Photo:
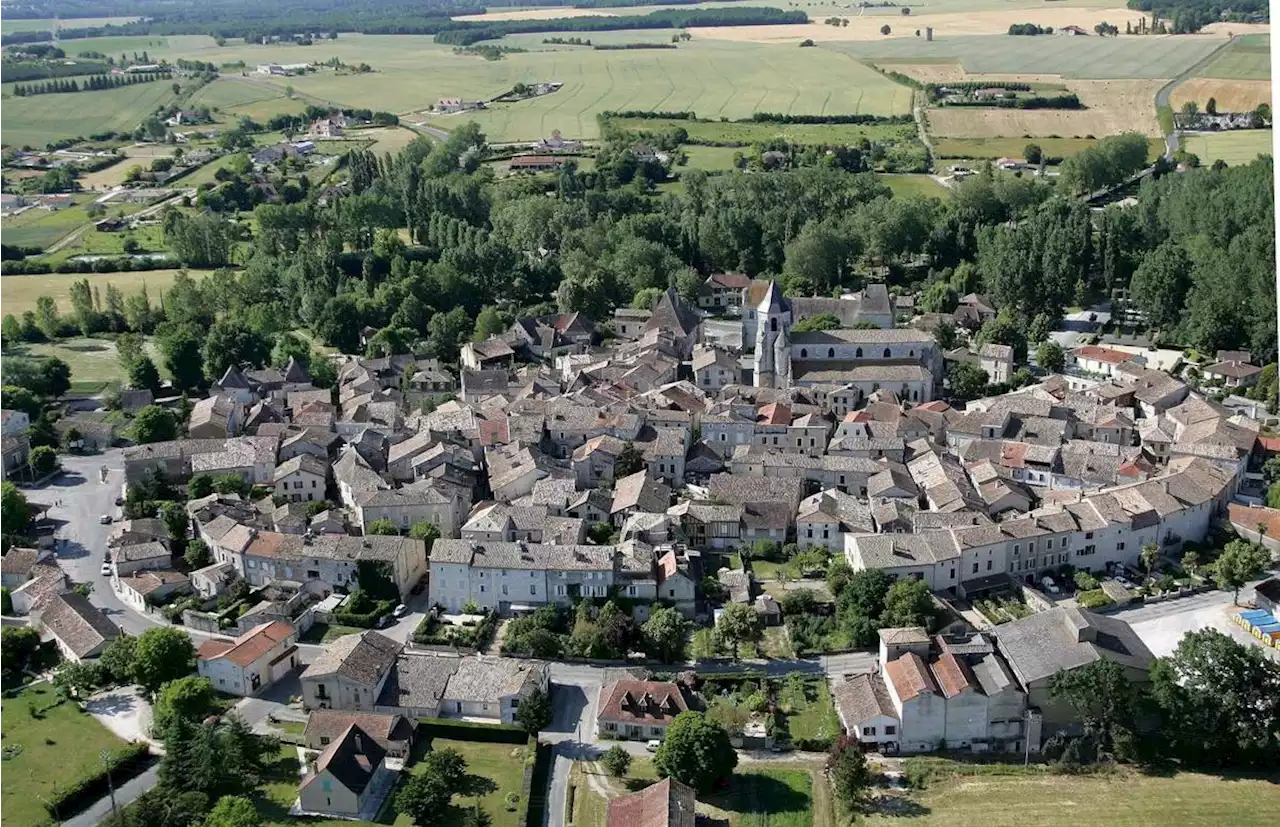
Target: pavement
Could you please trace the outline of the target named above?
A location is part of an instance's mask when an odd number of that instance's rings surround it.
[[[1059,329],[1050,333],[1050,338],[1066,350],[1085,344],[1089,337],[1109,324],[1111,316],[1109,302],[1105,302],[1077,312],[1064,315]],[[1092,321],[1090,315],[1095,317]]]
[[[1274,661],[1280,663],[1280,651],[1263,645],[1230,619],[1253,600],[1253,589],[1251,585],[1241,589],[1237,605],[1231,592],[1216,590],[1119,611],[1111,615],[1129,623],[1134,631],[1155,656],[1162,657],[1171,654],[1186,633],[1207,628],[1216,629],[1241,644],[1258,648]]]
[[[138,692],[138,687],[130,686],[112,689],[94,694],[85,703],[85,710],[110,730],[124,740],[146,742],[159,752],[163,746],[151,737],[153,710],[149,701]]]

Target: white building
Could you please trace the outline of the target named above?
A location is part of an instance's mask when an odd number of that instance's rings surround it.
[[[197,658],[197,671],[200,676],[208,678],[216,691],[237,695],[253,695],[269,686],[298,665],[299,661],[296,644],[296,632],[291,624],[281,621],[260,624],[234,640],[219,638],[208,640],[199,647]]]

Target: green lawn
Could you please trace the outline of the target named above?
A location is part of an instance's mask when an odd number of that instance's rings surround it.
[[[0,131],[0,138],[6,146],[43,146],[48,142],[64,138],[84,136],[109,130],[131,132],[152,110],[175,100],[170,82],[156,81],[102,91],[42,95],[5,99],[3,127]],[[95,40],[91,48],[110,54],[119,54],[121,50],[109,48]]]
[[[1200,133],[1184,136],[1182,140],[1182,148],[1198,156],[1203,165],[1209,165],[1220,159],[1231,165],[1247,164],[1261,154],[1272,154],[1272,130],[1242,130],[1216,133]]]
[[[809,739],[835,738],[840,732],[840,724],[835,712],[826,680],[808,680],[797,686],[784,679],[779,690],[779,702],[785,716],[788,729],[793,742]]]
[[[727,824],[731,827],[828,827],[833,824],[829,791],[820,766],[806,763],[754,762],[747,764],[740,764],[724,790],[698,796],[698,814],[710,817],[712,823]],[[657,776],[650,758],[635,758],[625,779],[610,779],[599,764],[575,763],[571,781],[576,786],[572,824],[576,827],[605,827],[608,799],[600,795],[598,787],[610,790],[610,798],[648,786]],[[594,774],[593,785],[587,778]]]
[[[719,147],[695,145],[686,145],[681,148],[686,154],[688,159],[686,168],[713,171],[734,169],[733,162],[735,156],[744,152],[742,148],[734,147]]]
[[[6,34],[29,31],[52,31],[55,25],[60,25],[60,28],[83,28],[110,25],[119,25],[137,20],[138,17],[123,17],[75,18],[58,20],[49,19],[11,19],[7,18],[0,22],[0,33]],[[69,52],[67,56],[73,56],[75,52]]]
[[[88,383],[77,386],[77,390],[89,390],[88,384],[95,385],[97,389],[110,382],[123,383],[126,378],[119,361],[114,343],[107,340],[83,338],[77,338],[58,342],[33,344],[5,349],[4,356],[58,357],[70,366],[73,383]]]
[[[933,177],[923,174],[883,174],[877,177],[880,182],[889,186],[895,196],[905,197],[918,195],[927,197],[944,198],[949,196],[950,190],[937,182]]]
[[[0,234],[6,244],[14,245],[48,247],[71,232],[93,220],[86,211],[86,206],[92,203],[95,196],[88,194],[73,196],[73,206],[50,211],[39,207],[28,209],[15,216],[5,218]],[[115,214],[109,208],[107,214]]]
[[[29,705],[42,708],[56,700],[57,694],[48,684],[38,683],[26,688],[17,697],[0,700],[0,714],[3,718],[3,785],[0,791],[4,824],[8,827],[31,827],[48,823],[49,819],[40,797],[49,797],[56,787],[65,787],[83,777],[93,774],[101,768],[101,750],[121,748],[125,743],[72,702],[66,702],[45,711],[39,720],[30,715]]]
[[[299,642],[306,643],[327,643],[345,635],[362,633],[366,629],[335,624],[315,623],[301,636]]]
[[[984,774],[931,782],[925,790],[907,795],[910,804],[857,820],[860,825],[900,825],[907,821],[914,827],[1071,827],[1088,823],[1114,827],[1147,827],[1151,825],[1178,825],[1182,827],[1246,827],[1272,825],[1280,802],[1280,788],[1269,781],[1229,779],[1186,772],[1167,777],[1147,776],[1124,770],[1109,776],[1075,776],[1044,773],[1024,774],[1018,765],[1010,775]]]
[[[94,229],[88,229],[77,238],[55,253],[47,255],[43,260],[53,263],[84,255],[101,255],[120,256],[124,254],[123,246],[127,239],[133,239],[139,246],[135,255],[153,255],[165,253],[167,249],[163,239],[163,231],[160,225],[156,224],[120,232],[101,232]]]
[[[436,738],[430,746],[434,750],[449,748],[457,750],[465,759],[469,775],[476,777],[477,786],[490,788],[478,797],[480,805],[492,819],[492,827],[516,827],[518,811],[509,811],[504,800],[509,793],[520,794],[525,762],[528,755],[528,747],[521,745],[452,740]],[[461,824],[464,808],[472,807],[478,798],[460,794],[455,794],[452,808],[441,816],[437,824],[441,827],[456,827]],[[395,821],[396,827],[411,827],[411,820],[400,815]]]

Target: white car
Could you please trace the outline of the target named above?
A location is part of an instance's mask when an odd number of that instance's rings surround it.
[[[101,573],[103,577],[108,577],[112,575],[112,567],[110,564],[104,563],[101,568]]]
[[[646,750],[650,752],[656,752],[662,743],[658,740],[654,739],[647,742],[645,746]]]
[[[113,523],[113,517],[109,514],[104,514],[100,516],[99,521],[100,523],[105,525]]]
[[[1051,577],[1042,577],[1041,584],[1045,591],[1054,595],[1060,594],[1060,589]]]
[[[405,604],[398,604],[393,611],[394,617],[401,618],[408,614],[409,610]]]

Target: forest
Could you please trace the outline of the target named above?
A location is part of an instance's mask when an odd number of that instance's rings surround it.
[[[1224,2],[1220,0],[1128,0],[1127,8],[1154,13],[1170,23],[1170,33],[1177,34],[1195,33],[1209,23],[1218,21],[1237,22],[1269,22],[1269,0],[1241,0],[1237,2]]]
[[[498,178],[484,162],[488,148],[480,129],[468,123],[438,145],[421,138],[396,155],[349,154],[350,193],[322,206],[307,192],[294,203],[253,207],[251,239],[235,202],[215,188],[200,195],[205,214],[168,213],[163,222],[166,244],[186,265],[214,267],[238,263],[199,282],[184,278],[162,297],[109,295],[82,301],[73,314],[61,318],[50,300],[41,313],[4,319],[4,338],[30,340],[77,332],[154,333],[165,365],[183,386],[198,386],[217,377],[189,363],[208,342],[217,342],[210,365],[225,367],[225,358],[261,365],[280,346],[293,353],[298,340],[288,332],[304,326],[323,342],[347,352],[359,351],[362,327],[380,329],[368,351],[386,353],[415,349],[455,363],[461,343],[500,331],[520,314],[579,311],[603,320],[616,308],[671,285],[690,297],[709,272],[730,271],[779,278],[789,295],[830,295],[861,286],[868,261],[884,260],[894,292],[920,291],[942,313],[967,291],[984,290],[1001,311],[979,337],[1025,350],[1027,329],[1048,330],[1068,305],[1081,305],[1128,285],[1162,343],[1201,350],[1248,349],[1265,362],[1276,358],[1272,162],[1266,157],[1246,166],[1205,168],[1143,182],[1136,207],[1112,206],[1097,214],[1043,182],[984,171],[958,185],[948,200],[893,196],[878,176],[825,166],[754,175],[682,173],[683,193],[660,192],[666,169],[633,156],[627,135],[604,145],[589,173],[569,163],[556,175]]]

